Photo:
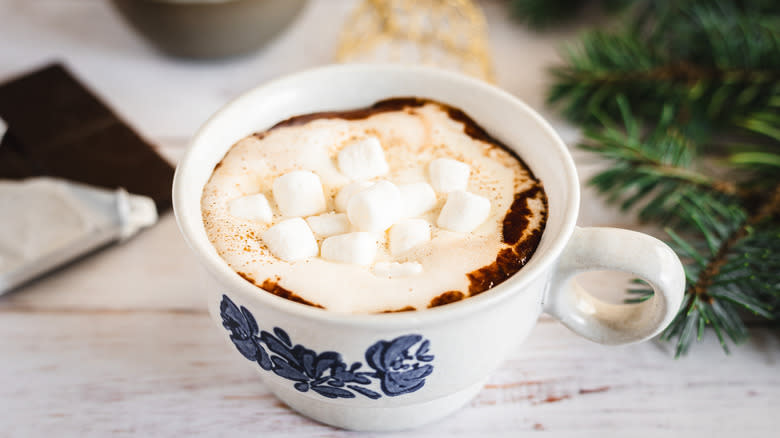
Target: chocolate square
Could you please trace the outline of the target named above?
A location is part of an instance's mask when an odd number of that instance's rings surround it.
[[[154,199],[160,213],[171,207],[171,187],[174,168],[158,154],[152,146],[137,134],[60,64],[55,64],[22,76],[0,85],[0,116],[8,123],[8,131],[0,146],[0,178],[19,179],[36,176],[52,176],[113,189],[122,187],[131,193],[148,196]]]

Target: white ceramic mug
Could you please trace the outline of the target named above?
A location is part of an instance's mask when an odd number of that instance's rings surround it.
[[[277,397],[302,414],[331,425],[356,430],[393,430],[417,426],[440,418],[456,410],[479,392],[487,378],[529,333],[544,310],[578,334],[602,344],[622,344],[643,341],[655,335],[670,323],[682,301],[685,279],[680,260],[663,242],[638,232],[608,228],[576,228],[581,191],[572,158],[557,134],[537,113],[512,95],[478,80],[439,70],[394,66],[338,65],[297,73],[256,88],[223,107],[199,130],[176,172],[173,191],[175,213],[184,238],[220,285],[209,293],[208,308],[223,335],[259,372],[264,383]],[[484,293],[449,305],[419,311],[387,314],[343,315],[300,304],[263,291],[241,278],[222,260],[209,242],[201,219],[200,195],[216,164],[237,140],[297,114],[363,108],[383,99],[403,96],[430,98],[462,109],[488,132],[516,151],[543,183],[549,202],[549,218],[539,246],[528,264],[509,279]],[[637,305],[610,305],[594,298],[572,281],[575,274],[590,270],[615,270],[628,272],[647,281],[655,291],[654,298]]]

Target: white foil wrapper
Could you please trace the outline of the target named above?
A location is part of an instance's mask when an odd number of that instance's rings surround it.
[[[58,179],[41,177],[18,181],[0,180],[0,295],[52,269],[111,242],[125,239],[135,234],[142,228],[154,224],[158,217],[154,201],[148,197],[129,194],[121,189],[114,191]]]

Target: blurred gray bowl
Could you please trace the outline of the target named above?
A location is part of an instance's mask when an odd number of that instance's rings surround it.
[[[175,56],[195,58],[211,58],[237,55],[256,50],[287,26],[293,20],[304,5],[306,0],[112,0],[124,19],[162,51]]]

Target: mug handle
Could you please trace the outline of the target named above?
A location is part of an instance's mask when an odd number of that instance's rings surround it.
[[[685,287],[685,275],[683,267],[677,255],[662,241],[642,233],[622,229],[601,227],[583,228],[577,227],[561,256],[546,296],[544,310],[576,333],[588,339],[602,344],[617,345],[640,342],[655,336],[673,320],[682,303]],[[654,291],[653,297],[641,303],[632,305],[616,305],[606,303],[592,296],[574,280],[575,275],[592,270],[617,270],[633,274],[649,283]]]

